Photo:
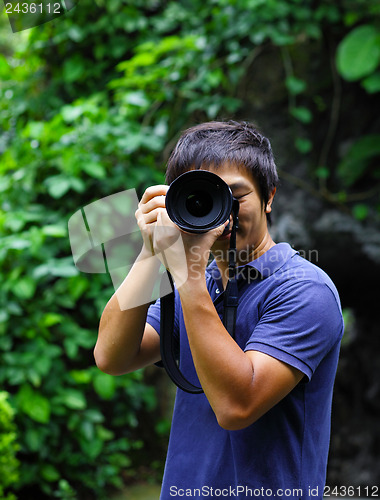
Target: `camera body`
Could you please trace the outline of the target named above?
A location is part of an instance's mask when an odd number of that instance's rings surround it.
[[[231,191],[229,187],[218,175],[206,170],[191,170],[181,175],[171,183],[166,195],[166,209],[170,218],[178,227],[184,231],[192,233],[204,233],[219,226],[228,220],[232,211],[234,199]]]

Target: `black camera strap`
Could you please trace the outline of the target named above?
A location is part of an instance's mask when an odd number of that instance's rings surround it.
[[[223,324],[232,337],[235,338],[235,332],[237,308],[239,299],[238,294],[238,287],[236,273],[236,234],[238,227],[238,222],[239,202],[234,197],[232,211],[233,219],[233,225],[231,231],[229,255],[228,277],[228,281],[224,295],[224,301]]]
[[[160,348],[162,363],[167,373],[176,386],[184,391],[193,394],[198,394],[203,393],[203,389],[194,385],[188,381],[180,370],[176,360],[179,358],[179,340],[173,335],[174,327],[175,302],[174,285],[170,272],[166,271],[173,291],[161,298],[160,317]],[[165,280],[163,278],[161,282],[161,287]]]
[[[184,391],[193,394],[200,394],[204,392],[202,388],[195,386],[190,382],[186,378],[180,370],[178,365],[179,357],[179,340],[173,334],[174,328],[175,306],[175,299],[173,279],[169,271],[166,271],[173,291],[161,297],[160,318],[160,348],[162,363],[167,373],[176,386]],[[229,278],[224,295],[223,324],[232,337],[235,338],[235,333],[236,317],[238,302],[238,288],[236,276],[236,233],[238,226],[238,218],[239,204],[238,200],[234,199],[232,212],[233,218],[233,224],[231,230],[229,257],[229,264],[228,268]],[[161,282],[161,288],[165,280],[164,277]]]

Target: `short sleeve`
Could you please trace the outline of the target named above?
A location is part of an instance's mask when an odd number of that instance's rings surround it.
[[[157,332],[159,335],[160,333],[160,299],[157,299],[148,309],[148,310],[146,322],[152,326]]]
[[[156,330],[159,335],[160,333],[160,320],[161,302],[158,298],[148,309],[147,317],[146,322],[152,326]],[[180,301],[179,296],[177,290],[175,290],[175,309],[174,326],[174,330],[173,334],[179,339],[179,316],[181,307],[180,306]]]
[[[261,316],[252,333],[245,347],[245,351],[256,350],[276,358],[300,370],[310,379],[321,361],[341,339],[343,331],[343,321],[340,306],[333,292],[328,285],[324,283],[304,280],[280,285],[274,294],[265,301],[260,312]]]

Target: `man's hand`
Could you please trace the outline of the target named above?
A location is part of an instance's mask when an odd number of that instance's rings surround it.
[[[175,276],[177,287],[186,280],[187,274],[186,258],[179,229],[172,222],[167,215],[165,204],[165,196],[168,189],[167,185],[156,185],[148,188],[144,193],[135,214],[144,242],[143,250],[150,255],[155,255],[165,266],[169,270],[173,271],[173,277]],[[161,222],[164,217],[165,223]],[[172,264],[169,269],[169,262]]]
[[[188,233],[181,230],[171,221],[165,210],[159,213],[157,219],[157,225],[154,235],[153,244],[154,252],[158,255],[163,255],[162,261],[174,277],[178,288],[188,280],[195,280],[204,279],[211,248],[218,237],[221,236],[228,222],[213,230],[200,234]]]
[[[139,207],[135,214],[144,242],[145,249],[150,255],[155,254],[172,274],[178,289],[187,279],[196,280],[204,277],[210,253],[210,249],[218,237],[221,236],[228,222],[212,230],[202,234],[193,234],[182,231],[172,222],[167,213],[165,203],[165,196],[169,186],[163,185],[151,186],[146,190],[140,202]]]
[[[151,256],[154,252],[153,247],[153,234],[156,226],[158,214],[162,211],[166,212],[165,205],[165,196],[169,186],[163,185],[156,185],[147,188],[142,197],[135,214],[136,219],[144,241],[144,248]]]

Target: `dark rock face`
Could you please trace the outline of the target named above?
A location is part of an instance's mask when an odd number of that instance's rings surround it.
[[[327,481],[330,486],[346,485],[367,487],[380,484],[380,332],[378,313],[380,298],[378,287],[380,280],[380,234],[378,178],[371,174],[371,169],[350,188],[339,173],[339,165],[357,138],[370,134],[380,134],[380,117],[375,111],[379,107],[380,93],[369,95],[360,85],[344,81],[334,73],[335,49],[340,37],[332,31],[325,34],[322,40],[290,48],[288,53],[293,67],[293,74],[307,82],[306,92],[291,101],[284,84],[286,74],[281,54],[275,47],[268,47],[257,55],[248,71],[250,77],[241,86],[239,94],[246,104],[241,119],[253,120],[271,141],[279,171],[280,180],[273,207],[271,235],[276,242],[287,241],[304,256],[327,272],[337,286],[341,299],[345,322],[345,330],[336,380],[333,404],[331,445]],[[369,211],[365,220],[358,220],[352,215],[350,203],[339,203],[339,198],[331,193],[351,194],[364,201]],[[298,123],[289,117],[289,107],[294,103],[308,107],[313,113],[313,121],[307,124]],[[310,139],[310,149],[303,155],[295,146],[295,139]],[[328,180],[317,176],[317,166],[328,167]],[[371,492],[363,490],[355,496],[369,497]],[[374,159],[372,170],[378,169],[379,161]]]
[[[378,314],[380,296],[378,289],[380,278],[380,231],[375,221],[361,222],[339,208],[329,204],[288,181],[284,180],[278,190],[275,200],[271,233],[275,241],[288,241],[306,258],[326,271],[337,286],[341,299],[345,322],[345,333],[342,343],[340,360],[335,384],[332,419],[332,432],[327,484],[332,486],[347,485],[366,487],[380,484],[380,332]],[[306,178],[300,168],[294,169],[298,179]]]

